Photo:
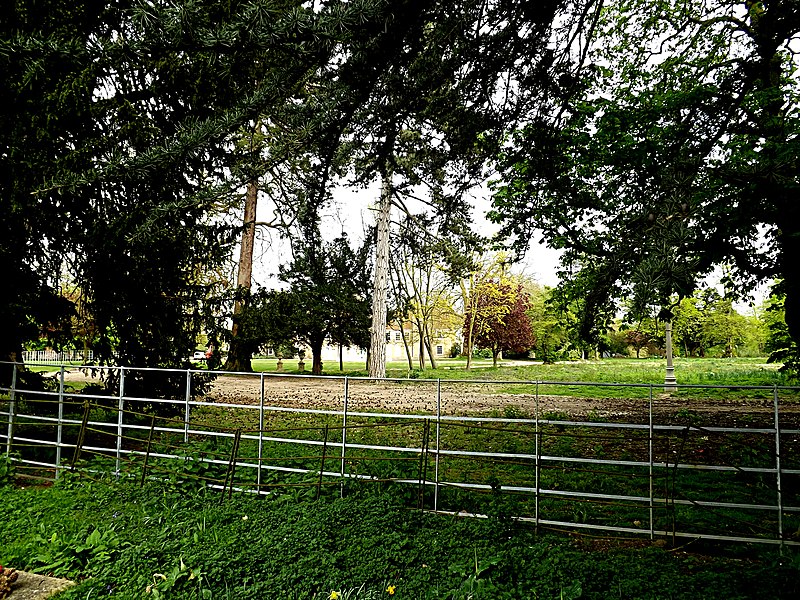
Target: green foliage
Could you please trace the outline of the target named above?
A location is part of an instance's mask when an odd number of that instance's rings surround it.
[[[85,527],[73,534],[65,534],[55,531],[50,534],[44,524],[40,524],[32,540],[32,546],[36,548],[36,553],[27,558],[27,567],[35,572],[63,576],[90,568],[102,570],[111,566],[120,548],[121,542],[112,524],[102,531],[98,528]]]
[[[330,598],[332,589],[346,598],[516,598],[521,597],[603,599],[611,597],[653,598],[657,597],[750,598],[751,581],[758,581],[760,593],[776,599],[796,597],[798,572],[795,562],[750,548],[748,561],[722,554],[673,553],[643,544],[608,543],[599,551],[588,542],[535,531],[523,525],[510,528],[493,519],[456,519],[410,512],[385,496],[326,500],[322,502],[282,502],[239,495],[220,505],[215,494],[188,496],[159,486],[138,487],[114,483],[89,487],[0,490],[0,516],[7,536],[0,550],[0,562],[25,567],[55,565],[58,573],[80,580],[77,586],[61,594],[67,599],[91,596],[197,598],[213,597],[250,598],[278,597]]]
[[[673,327],[673,336],[676,344],[683,347],[688,356],[694,355],[705,356],[707,352],[726,357],[737,356],[738,348],[745,344],[746,338],[747,320],[733,309],[731,298],[721,297],[717,291],[712,288],[697,293],[691,298],[683,299],[674,312],[676,321]]]
[[[800,376],[800,348],[797,343],[790,335],[785,320],[784,297],[779,283],[773,290],[766,304],[764,315],[768,331],[765,349],[770,353],[769,362],[782,364],[781,369],[796,377]]]
[[[153,600],[159,600],[172,597],[176,594],[185,593],[190,590],[191,597],[207,599],[213,598],[211,590],[205,587],[205,574],[198,568],[191,568],[186,565],[181,557],[178,564],[166,573],[153,573],[153,584],[144,589],[146,594],[152,594]]]
[[[3,487],[12,484],[14,480],[14,465],[9,454],[0,454],[0,487]]]
[[[492,569],[502,562],[502,557],[494,556],[480,560],[478,558],[477,549],[474,550],[474,561],[464,564],[452,564],[448,567],[451,572],[465,578],[459,588],[451,593],[447,598],[463,598],[498,597],[500,589],[491,582]]]
[[[552,119],[540,114],[515,133],[499,158],[501,181],[496,185],[491,218],[504,225],[504,233],[523,247],[537,230],[551,247],[562,250],[562,292],[576,305],[582,339],[593,340],[622,298],[631,298],[634,317],[641,317],[650,305],[667,310],[673,296],[688,297],[715,265],[723,266],[730,290],[743,296],[758,282],[782,275],[787,283],[787,323],[794,339],[799,339],[800,272],[795,258],[798,254],[797,172],[799,116],[796,57],[784,48],[800,29],[795,3],[789,0],[764,3],[760,13],[743,16],[737,3],[656,2],[639,0],[603,6],[596,19],[585,21],[590,31],[582,69],[577,69],[567,96],[552,108]]]
[[[39,338],[39,332],[19,331],[19,324],[38,325],[41,331],[69,330],[71,323],[62,319],[76,311],[71,300],[60,298],[60,307],[54,303],[65,267],[69,266],[71,280],[81,289],[83,311],[91,315],[98,332],[94,352],[98,360],[140,365],[175,366],[186,356],[200,327],[201,304],[210,291],[195,278],[199,267],[219,264],[225,253],[227,227],[205,218],[216,197],[204,172],[210,166],[186,150],[164,147],[177,142],[190,122],[206,119],[233,99],[221,86],[198,82],[208,73],[206,57],[197,52],[190,60],[165,33],[176,24],[177,14],[159,10],[140,21],[141,11],[96,5],[78,8],[55,0],[44,9],[29,2],[16,3],[4,23],[3,79],[0,83],[9,102],[1,123],[4,142],[2,181],[5,223],[18,230],[14,238],[3,236],[2,259],[18,276],[9,277],[19,289],[10,291],[20,305],[2,313],[4,328],[11,327],[5,357],[25,338]],[[183,17],[198,24],[206,7],[196,6]],[[232,15],[216,15],[229,23]],[[154,43],[161,49],[151,54]],[[142,94],[144,80],[149,91]]]
[[[239,343],[253,351],[260,347],[293,348],[296,343],[311,347],[313,361],[312,372],[317,375],[322,373],[321,352],[324,341],[365,348],[368,344],[370,292],[367,271],[368,246],[364,245],[356,251],[351,248],[345,236],[316,248],[314,238],[305,242],[292,263],[281,271],[281,279],[290,285],[286,290],[265,290],[253,295],[240,320]]]

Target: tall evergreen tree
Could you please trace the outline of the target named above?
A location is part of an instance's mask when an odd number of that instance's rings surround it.
[[[0,118],[0,201],[3,205],[1,257],[11,276],[12,292],[0,309],[0,350],[3,358],[18,359],[21,346],[42,324],[62,319],[71,307],[58,299],[58,277],[66,267],[85,294],[98,328],[97,358],[123,365],[164,366],[179,364],[193,346],[208,291],[197,271],[218,264],[229,252],[230,228],[209,217],[239,183],[224,176],[230,172],[228,140],[235,131],[293,98],[309,75],[339,52],[356,28],[367,36],[383,27],[387,16],[383,2],[330,3],[318,11],[261,0],[133,3],[116,4],[18,1],[0,17],[0,85],[6,108]],[[240,76],[256,63],[262,66],[262,76],[257,85]]]

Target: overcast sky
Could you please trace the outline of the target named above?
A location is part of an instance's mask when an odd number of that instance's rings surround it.
[[[379,193],[379,186],[375,184],[365,189],[341,187],[333,193],[333,204],[322,213],[321,228],[326,239],[332,239],[346,233],[354,244],[363,240],[364,231],[374,223],[373,207]],[[269,288],[279,285],[276,277],[279,265],[287,263],[291,258],[290,248],[273,234],[260,228],[255,250],[253,279],[256,285]],[[560,252],[537,243],[540,236],[534,236],[529,249],[523,260],[514,270],[544,285],[553,287],[558,284],[557,269]],[[496,226],[485,219],[485,214],[489,207],[489,191],[485,188],[477,188],[472,196],[475,209],[473,217],[476,229],[482,234],[489,236],[496,231]],[[753,302],[757,305],[762,303],[768,293],[768,285],[753,290]],[[270,208],[264,201],[259,206],[258,220],[268,220]],[[738,311],[743,314],[751,312],[750,302],[745,301],[735,304]],[[717,285],[721,274],[721,270],[705,281],[706,285]]]
[[[332,239],[346,233],[353,243],[359,242],[363,239],[364,231],[374,223],[373,207],[379,193],[379,187],[377,183],[365,189],[357,189],[346,187],[337,188],[333,194],[333,204],[325,210],[321,216],[321,228],[326,239]],[[291,259],[290,249],[274,235],[260,227],[255,250],[254,265],[254,283],[260,286],[271,287],[275,285],[274,276],[277,272],[278,265],[287,263]],[[555,286],[558,282],[556,271],[559,253],[533,242],[524,260],[515,270],[521,272],[544,285]],[[485,220],[484,216],[489,207],[489,191],[484,188],[477,188],[472,196],[475,209],[473,216],[476,230],[487,237],[496,231],[496,226]],[[259,205],[258,221],[268,221],[271,217],[271,207],[262,201]],[[398,216],[393,212],[393,219]],[[409,203],[411,210],[415,208]]]

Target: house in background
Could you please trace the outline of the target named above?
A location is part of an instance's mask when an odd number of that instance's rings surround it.
[[[406,321],[401,325],[395,322],[388,325],[385,332],[386,340],[386,362],[406,362],[410,359],[414,368],[419,366],[420,340],[416,329],[410,321]],[[430,339],[431,350],[435,359],[450,358],[453,354],[454,347],[459,354],[462,347],[460,327],[459,329],[436,329],[431,332]],[[341,350],[343,362],[366,362],[367,352],[355,347],[343,347]],[[322,354],[323,363],[332,363],[337,364],[340,359],[340,350],[338,346],[326,343],[323,347]],[[425,364],[427,365],[429,361],[426,349],[425,354]],[[306,357],[310,352],[306,350]]]

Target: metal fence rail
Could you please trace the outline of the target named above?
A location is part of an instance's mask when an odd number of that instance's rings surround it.
[[[13,364],[9,387],[0,387],[0,444],[23,475],[56,479],[77,468],[141,477],[190,480],[231,493],[235,489],[267,494],[286,487],[305,488],[318,495],[332,485],[343,494],[347,485],[378,483],[400,486],[423,511],[479,516],[495,511],[538,526],[626,535],[800,546],[800,429],[795,418],[798,388],[738,386],[763,396],[758,423],[747,410],[735,409],[744,426],[717,422],[718,412],[707,418],[683,408],[672,414],[661,409],[660,388],[651,385],[532,381],[496,382],[460,380],[371,380],[367,378],[325,377],[324,382],[339,381],[339,393],[324,400],[324,408],[294,405],[266,389],[280,377],[310,394],[319,378],[265,373],[215,373],[219,378],[234,377],[248,403],[209,393],[208,371],[97,367],[91,374],[113,382],[113,395],[80,393],[66,385],[66,365],[54,370],[51,389],[33,390],[20,385],[18,365]],[[633,423],[607,416],[583,420],[546,410],[545,390],[572,390],[588,386],[613,394],[624,389],[641,412]],[[454,411],[448,400],[477,387],[487,394],[509,385],[525,387],[498,415]],[[363,407],[374,385],[396,385],[398,399],[412,393],[423,398],[431,410],[408,413]],[[150,383],[167,380],[184,382],[178,398],[150,398],[144,391]],[[690,394],[723,386],[678,386]],[[216,425],[220,419],[241,424],[235,428]]]

